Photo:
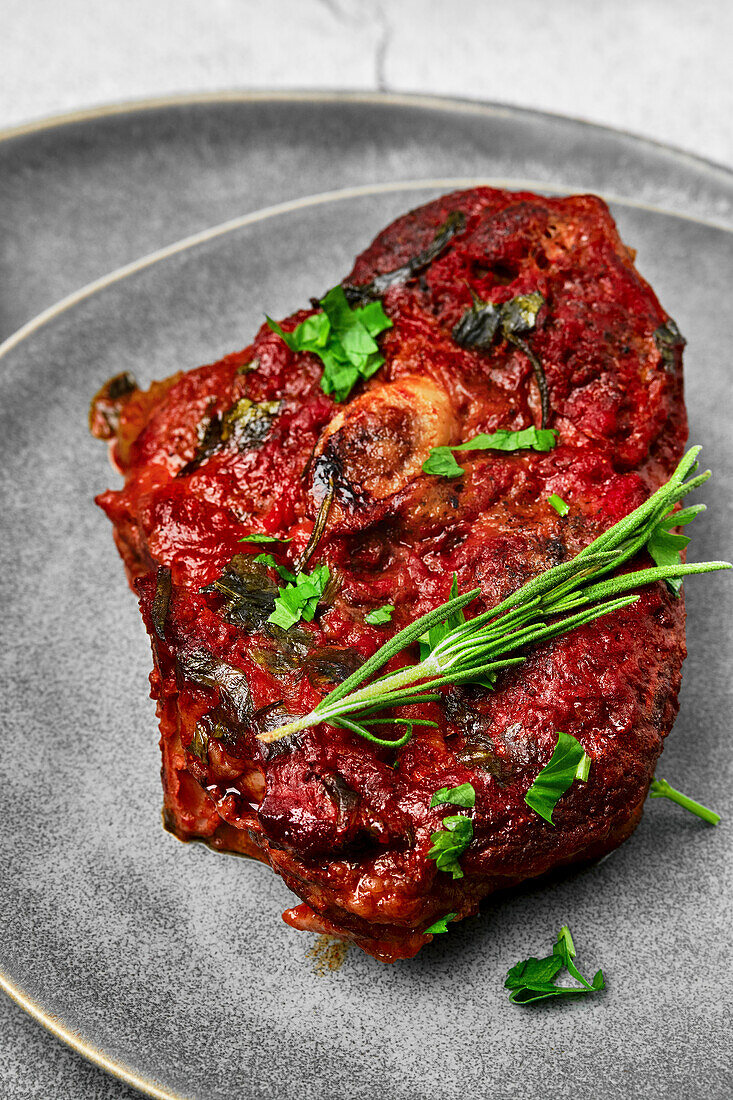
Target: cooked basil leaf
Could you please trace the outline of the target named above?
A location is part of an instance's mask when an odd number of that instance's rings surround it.
[[[455,919],[458,914],[454,912],[451,912],[435,921],[432,925],[425,930],[425,934],[434,934],[446,933],[448,930],[447,923]]]
[[[672,373],[676,370],[675,348],[686,346],[686,340],[673,319],[669,317],[666,322],[657,328],[653,335],[657,347],[661,355],[662,361],[667,371]]]
[[[499,330],[505,338],[525,335],[534,329],[539,311],[546,301],[540,292],[531,292],[524,295],[519,295],[501,304],[476,301],[464,314],[453,330],[453,338],[459,346],[489,350]]]
[[[155,633],[161,640],[165,640],[165,622],[167,617],[171,593],[171,570],[164,566],[160,566],[157,571],[156,578],[156,589],[151,610],[151,620]]]
[[[512,990],[509,1000],[516,1004],[527,1004],[553,997],[562,997],[584,995],[605,989],[605,981],[602,970],[598,970],[590,983],[581,975],[574,962],[575,948],[568,926],[562,926],[551,955],[541,959],[532,957],[516,964],[508,971],[505,982],[505,988]],[[555,979],[563,968],[580,984],[576,986],[559,986],[555,984]]]
[[[438,228],[432,241],[427,247],[400,267],[377,275],[370,283],[358,286],[346,285],[344,288],[348,301],[353,304],[381,298],[389,287],[408,281],[416,276],[438,258],[452,238],[464,228],[466,220],[464,212],[452,211],[442,225]]]
[[[385,605],[373,610],[365,615],[365,622],[371,625],[382,625],[391,621],[393,613],[395,609],[394,605]]]
[[[442,804],[450,804],[465,808],[474,808],[476,796],[472,784],[467,782],[450,789],[446,787],[441,788],[433,794],[430,803],[430,809]]]
[[[546,299],[538,292],[532,292],[525,295],[519,295],[503,304],[501,308],[501,323],[503,334],[507,337],[511,335],[525,335],[535,327],[537,316]]]
[[[321,387],[325,393],[333,395],[335,401],[344,401],[359,380],[371,377],[384,362],[375,337],[392,326],[393,322],[388,318],[379,302],[372,302],[360,308],[352,309],[341,286],[335,286],[319,302],[324,312],[312,315],[290,332],[285,332],[279,324],[267,317],[268,326],[281,337],[290,349],[296,352],[311,352],[320,358],[324,366]]]
[[[555,509],[560,516],[565,516],[569,511],[569,506],[561,497],[553,493],[547,499],[548,503]]]
[[[210,584],[200,590],[205,593],[217,594],[223,597],[225,614],[228,620],[248,631],[255,631],[261,629],[274,609],[278,587],[269,577],[263,564],[255,562],[250,555],[239,554],[232,559],[224,572]]]
[[[422,468],[423,472],[439,476],[454,477],[463,474],[464,470],[452,455],[453,451],[494,450],[511,452],[530,449],[540,452],[546,452],[553,449],[557,442],[557,432],[553,429],[537,429],[535,426],[516,431],[499,429],[492,433],[481,433],[465,442],[454,446],[443,446],[432,448],[429,455]]]
[[[471,819],[464,815],[453,815],[443,819],[443,829],[432,833],[431,838],[432,846],[428,853],[428,858],[434,859],[439,870],[451,873],[454,879],[463,878],[463,871],[458,861],[468,847],[473,837],[473,824]]]
[[[459,346],[488,350],[493,342],[499,327],[501,319],[501,307],[497,306],[492,303],[481,303],[467,310],[453,330],[453,338]]]
[[[280,588],[276,597],[274,610],[267,621],[287,630],[301,620],[308,622],[314,618],[318,603],[323,595],[329,581],[330,573],[327,565],[323,564],[314,567],[310,574],[302,573],[298,574],[294,581]]]
[[[590,759],[580,744],[572,735],[562,732],[558,732],[556,745],[549,763],[541,770],[525,795],[525,802],[550,824],[554,824],[552,814],[556,804],[560,798],[569,788],[575,779],[586,781],[590,766]]]

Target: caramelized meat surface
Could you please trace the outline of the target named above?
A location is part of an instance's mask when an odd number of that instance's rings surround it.
[[[154,647],[152,690],[160,715],[165,818],[175,835],[255,857],[271,865],[303,902],[283,916],[294,927],[343,936],[385,962],[412,956],[432,937],[424,931],[446,912],[473,915],[484,895],[564,864],[600,855],[620,843],[637,825],[662,744],[675,718],[684,646],[684,605],[660,584],[643,590],[639,602],[532,651],[524,665],[502,672],[495,690],[454,685],[420,710],[436,727],[417,727],[411,741],[397,751],[372,744],[345,729],[323,725],[268,745],[256,736],[308,711],[399,629],[447,599],[454,573],[460,590],[482,589],[471,615],[491,607],[526,580],[573,555],[639,504],[673,471],[687,436],[681,377],[681,340],[620,239],[605,204],[595,197],[549,198],[482,188],[443,197],[397,220],[359,257],[343,285],[352,303],[379,298],[393,326],[378,338],[385,363],[341,405],[321,390],[322,361],[310,352],[295,353],[266,325],[246,350],[139,391],[125,378],[105,387],[94,409],[93,430],[108,440],[125,487],[100,494]],[[282,631],[268,622],[280,581],[268,563],[254,560],[265,550],[292,571],[304,562],[329,564],[332,580],[313,620]],[[430,448],[467,440],[478,433],[543,424],[557,431],[557,446],[549,452],[460,451],[461,478],[441,478],[421,472]],[[592,761],[588,783],[575,783],[558,802],[552,826],[527,806],[523,796],[553,751],[558,729],[576,736]],[[427,856],[447,808],[429,808],[433,792],[467,782],[476,789],[473,840],[460,861],[465,877],[455,880]],[[518,340],[500,327],[465,340],[467,311],[541,294],[534,326]],[[366,615],[386,603],[396,607],[391,623],[369,626]],[[291,540],[271,547],[239,540],[255,531]],[[553,493],[570,506],[561,517],[546,500]],[[312,309],[283,322],[287,331],[313,313]]]

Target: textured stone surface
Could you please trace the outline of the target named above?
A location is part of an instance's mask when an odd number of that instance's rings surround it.
[[[729,961],[728,922],[731,888],[728,825],[713,831],[669,804],[654,802],[634,838],[607,861],[496,902],[410,963],[387,968],[351,951],[340,970],[316,975],[306,953],[310,942],[278,921],[289,896],[281,882],[256,865],[181,846],[161,830],[153,708],[146,696],[147,646],[105,525],[91,503],[91,494],[109,478],[103,452],[84,432],[87,395],[110,373],[135,367],[144,381],[242,344],[266,307],[281,313],[338,277],[360,246],[398,211],[430,196],[400,192],[306,208],[236,231],[142,271],[78,303],[5,354],[2,375],[2,473],[10,501],[1,568],[6,626],[16,643],[2,652],[3,682],[14,684],[5,716],[10,745],[31,745],[19,769],[15,752],[0,758],[6,812],[18,831],[3,833],[3,968],[41,1004],[113,1057],[191,1097],[413,1098],[443,1091],[485,1097],[598,1096],[599,1080],[618,1097],[728,1096],[731,992],[719,980]],[[714,556],[727,545],[732,484],[726,413],[720,400],[727,374],[721,351],[727,335],[714,291],[732,276],[730,235],[698,223],[616,206],[622,235],[639,250],[638,263],[688,336],[687,385],[693,439],[701,439],[718,476],[703,496],[712,507],[695,532],[695,557]],[[663,774],[731,817],[731,765],[727,745],[731,589],[722,577],[689,583],[689,650],[681,715],[664,757]],[[595,1000],[523,1010],[509,1007],[501,984],[507,967],[519,958],[548,948],[560,924],[574,930],[581,962],[606,969],[609,991]],[[125,1088],[83,1067],[78,1078],[64,1076],[71,1064],[50,1039],[51,1056],[28,1074],[52,1095],[125,1096]],[[11,1051],[8,1096],[35,1096]],[[31,1050],[45,1047],[32,1031]],[[303,265],[287,267],[294,250]]]
[[[67,0],[63,7],[51,0],[4,0],[4,31],[0,46],[0,126],[91,105],[143,97],[228,88],[351,88],[422,92],[474,97],[573,115],[668,142],[724,163],[733,163],[733,134],[728,122],[733,108],[733,85],[729,78],[729,48],[733,31],[733,7],[713,0],[644,0],[591,6],[582,0],[524,0],[519,14],[514,4],[490,0],[274,0],[128,0],[124,5],[99,5],[90,0]]]

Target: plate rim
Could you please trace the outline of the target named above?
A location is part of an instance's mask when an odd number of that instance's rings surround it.
[[[192,106],[240,103],[289,103],[386,105],[426,110],[442,110],[455,113],[464,112],[491,117],[520,117],[570,124],[630,140],[642,146],[669,153],[688,161],[693,167],[721,175],[726,183],[733,184],[733,167],[675,145],[624,128],[596,122],[579,116],[530,108],[513,103],[429,93],[347,89],[251,89],[231,87],[213,91],[194,93],[179,93],[111,101],[87,108],[79,108],[30,120],[0,130],[0,143],[75,124],[103,119],[142,114],[152,110]]]
[[[432,179],[402,180],[329,190],[266,206],[206,228],[138,258],[86,284],[39,313],[0,344],[0,360],[40,329],[81,302],[111,286],[173,256],[253,224],[310,207],[372,195],[414,190],[434,190],[444,187],[496,186],[525,187],[561,195],[577,193],[577,189],[523,179],[501,179],[494,177],[441,177]],[[644,146],[652,146],[680,155],[701,167],[717,169],[733,184],[733,171],[668,145],[567,116],[450,98],[372,93],[305,93],[234,92],[185,95],[138,101],[130,112],[130,104],[113,105],[70,113],[0,132],[0,142],[78,122],[170,106],[183,106],[204,102],[212,103],[269,101],[326,102],[388,102],[398,106],[473,108],[482,113],[542,117],[581,125],[631,138]],[[115,1060],[41,1005],[18,985],[0,967],[0,990],[55,1037],[90,1062],[129,1086],[156,1100],[188,1100],[185,1094],[172,1091],[141,1075],[123,1062]],[[660,206],[603,192],[600,197],[615,204],[697,223],[729,234],[733,233],[733,227],[708,219],[683,213]]]

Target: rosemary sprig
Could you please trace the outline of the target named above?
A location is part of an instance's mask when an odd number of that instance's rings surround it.
[[[400,747],[410,738],[412,719],[405,735],[395,742],[376,738],[367,728],[374,723],[408,722],[375,717],[380,711],[439,698],[434,689],[494,675],[500,670],[524,662],[518,653],[637,602],[632,590],[658,581],[732,568],[729,562],[719,561],[646,567],[625,573],[616,572],[644,547],[652,532],[686,494],[701,486],[710,477],[710,470],[684,480],[696,472],[699,447],[694,447],[684,456],[670,480],[637,509],[594,540],[572,560],[552,568],[519,588],[494,608],[452,627],[419,662],[373,678],[385,664],[436,626],[457,613],[480,595],[479,587],[451,599],[398,632],[349,677],[322,700],[310,714],[258,736],[267,743],[325,722],[344,726],[373,742]]]

